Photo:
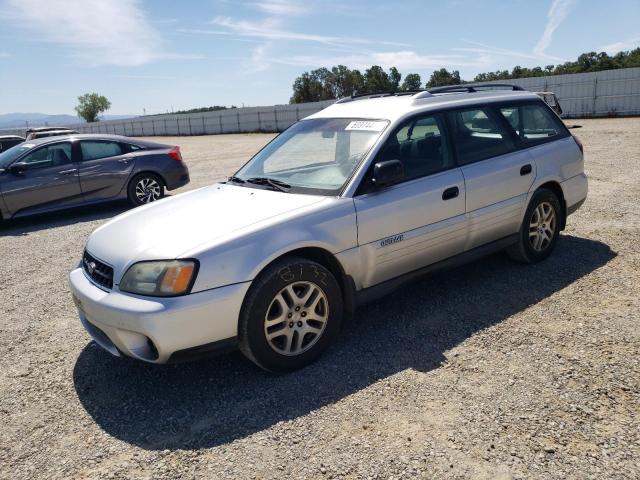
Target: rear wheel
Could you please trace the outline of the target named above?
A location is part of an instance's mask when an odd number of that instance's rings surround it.
[[[151,173],[144,173],[137,175],[129,182],[128,189],[128,196],[129,200],[133,205],[138,206],[158,200],[164,197],[164,184],[162,180],[158,175]]]
[[[256,280],[248,293],[241,313],[239,325],[240,349],[246,356],[259,366],[267,370],[284,372],[301,368],[311,363],[328,347],[339,331],[342,319],[343,304],[341,292],[336,280],[329,270],[317,263],[303,258],[289,257],[277,262],[266,269]]]
[[[518,243],[508,248],[507,252],[512,259],[526,263],[535,263],[548,257],[552,252],[557,242],[562,221],[562,212],[559,199],[553,191],[546,189],[541,189],[535,192],[525,214],[520,231]]]

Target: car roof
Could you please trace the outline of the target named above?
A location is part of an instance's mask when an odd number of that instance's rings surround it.
[[[0,140],[24,140],[24,137],[23,137],[16,135],[0,135]]]
[[[79,133],[75,130],[68,129],[64,128],[66,129],[52,129],[41,131],[33,131],[28,133],[31,134],[36,134],[34,135],[43,134],[51,134],[60,132],[61,133]]]
[[[65,135],[44,137],[36,139],[27,140],[28,143],[36,146],[48,143],[52,143],[67,140],[85,140],[89,139],[98,140],[108,140],[132,144],[144,146],[165,147],[170,147],[172,146],[153,142],[139,140],[134,138],[124,136],[109,134],[69,134]]]
[[[28,128],[27,131],[29,133],[43,132],[47,131],[66,130],[71,130],[70,128],[61,126],[48,126],[46,127],[36,127]]]
[[[469,105],[492,103],[504,101],[525,99],[541,101],[536,94],[526,91],[486,90],[488,91],[439,93],[418,92],[411,94],[390,95],[348,99],[339,101],[320,111],[306,118],[310,119],[319,118],[350,118],[381,119],[388,120],[392,122],[410,115],[414,113],[445,108],[463,107]]]

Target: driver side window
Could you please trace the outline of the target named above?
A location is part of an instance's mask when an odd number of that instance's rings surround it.
[[[71,143],[59,143],[39,148],[25,156],[21,161],[26,164],[28,169],[31,170],[41,168],[62,166],[71,163],[72,154],[71,153]]]
[[[411,118],[401,125],[387,140],[376,161],[399,160],[403,165],[405,181],[426,176],[450,168],[453,164],[446,139],[443,120],[441,115],[430,115]]]

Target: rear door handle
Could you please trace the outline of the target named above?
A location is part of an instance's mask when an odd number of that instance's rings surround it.
[[[459,193],[459,188],[456,186],[448,188],[442,193],[442,198],[444,201],[452,199],[458,197]]]
[[[530,174],[532,171],[532,166],[531,164],[527,164],[523,166],[522,166],[520,170],[520,175],[522,176]]]
[[[77,169],[68,169],[70,170],[65,170],[58,172],[59,174],[64,175],[70,175],[78,171]]]
[[[131,160],[131,158],[121,158],[123,159],[119,159],[118,162],[121,163],[126,164],[130,162]]]

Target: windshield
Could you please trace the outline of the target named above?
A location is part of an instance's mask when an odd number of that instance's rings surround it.
[[[232,181],[253,185],[273,186],[274,182],[280,182],[287,187],[286,191],[315,194],[333,195],[338,193],[367,153],[372,147],[388,124],[387,120],[374,120],[327,118],[300,121],[278,136],[254,157],[232,177]]]
[[[6,168],[16,159],[26,151],[34,147],[34,145],[32,144],[21,143],[4,151],[5,152],[0,153],[0,168]]]

